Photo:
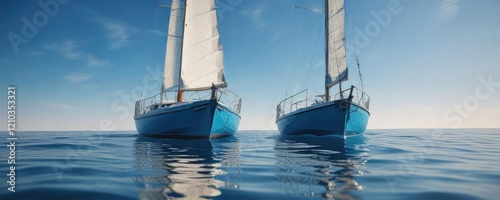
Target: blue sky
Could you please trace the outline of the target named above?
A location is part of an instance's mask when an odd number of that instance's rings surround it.
[[[37,2],[52,2],[56,0],[42,0],[29,3],[11,0],[1,0],[0,5],[0,85],[5,88],[12,83],[17,87],[18,130],[134,130],[133,102],[142,96],[150,96],[159,92],[163,65],[168,9],[156,7],[157,1],[117,0],[103,1],[61,0],[47,12]],[[500,105],[500,58],[497,54],[500,50],[500,12],[500,1],[492,0],[400,0],[380,0],[374,1],[352,0],[347,2],[347,40],[357,51],[361,62],[366,92],[372,97],[369,128],[457,128],[499,127]],[[230,89],[243,97],[241,129],[274,129],[275,107],[288,90],[289,94],[307,88],[318,94],[323,91],[324,47],[323,27],[322,0],[219,0],[219,21],[225,57],[226,76]],[[381,13],[389,13],[390,19],[375,17]],[[25,39],[14,42],[10,40],[14,34]],[[25,28],[27,21],[36,27],[36,31]],[[8,96],[4,91],[0,96],[4,103]],[[0,114],[6,112],[6,106],[0,106]],[[0,123],[0,129],[6,129],[5,123]],[[351,69],[351,76],[358,72]],[[0,119],[7,121],[5,114]],[[161,3],[169,4],[168,0]]]

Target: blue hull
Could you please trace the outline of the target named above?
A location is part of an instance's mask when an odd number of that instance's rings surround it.
[[[347,117],[346,129],[345,132],[348,133],[353,133],[357,134],[364,133],[366,130],[369,119],[370,113],[365,109],[361,107],[356,104],[351,104],[350,108],[350,112]]]
[[[192,138],[204,138],[225,137],[230,136],[235,134],[238,128],[240,120],[240,116],[230,109],[214,100],[204,100],[195,102],[177,104],[177,105],[149,112],[145,114],[139,115],[134,118],[137,130],[141,135],[157,137],[169,137]]]
[[[332,101],[315,105],[292,112],[278,119],[277,120],[278,129],[282,135],[301,135],[305,134],[320,135],[343,135],[346,133],[363,133],[366,129],[369,116],[369,112],[365,109],[353,103],[347,108],[341,108],[340,104],[344,101]]]

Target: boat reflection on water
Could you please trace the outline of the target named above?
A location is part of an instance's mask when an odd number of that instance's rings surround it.
[[[355,177],[363,175],[364,170],[364,166],[370,155],[367,146],[366,138],[363,134],[345,137],[327,136],[321,137],[309,135],[299,136],[279,136],[275,141],[276,156],[278,159],[276,166],[275,173],[282,183],[282,188],[288,195],[297,196],[308,196],[325,198],[330,199],[356,199],[352,194],[353,191],[358,191],[363,190],[363,186],[358,184]]]
[[[180,140],[142,137],[138,137],[134,144],[135,168],[139,171],[138,175],[134,178],[134,182],[144,188],[139,194],[139,199],[196,199],[213,198],[222,194],[218,188],[224,187],[229,188],[238,188],[236,175],[238,175],[240,146],[237,138],[231,137],[211,141],[207,140]]]

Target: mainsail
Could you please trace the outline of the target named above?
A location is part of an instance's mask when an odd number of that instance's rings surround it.
[[[327,5],[328,10],[327,15],[327,29],[328,33],[327,35],[328,39],[327,54],[327,65],[326,86],[330,87],[348,79],[348,75],[346,55],[345,41],[344,26],[345,18],[344,20],[345,13],[344,0],[325,0]]]
[[[182,42],[183,29],[184,25],[184,4],[182,4],[180,0],[172,0],[172,4],[171,8],[168,34],[166,50],[165,63],[164,70],[163,85],[162,91],[167,90],[177,89],[179,82],[179,76],[181,64]]]
[[[163,90],[179,89],[184,90],[197,90],[210,88],[213,84],[221,86],[225,86],[223,54],[218,28],[215,4],[215,0],[205,0],[201,1],[189,0],[185,0],[184,6],[180,0],[173,0],[172,5],[172,9],[170,18],[169,33],[165,62],[164,81]],[[179,88],[178,84],[181,84]]]

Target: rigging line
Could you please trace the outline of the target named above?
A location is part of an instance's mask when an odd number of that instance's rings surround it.
[[[323,26],[321,26],[321,21],[319,21],[320,23],[320,28],[318,28],[318,33],[314,46],[312,53],[311,61],[310,64],[309,69],[307,74],[305,74],[295,88],[294,92],[295,91],[299,88],[300,85],[303,81],[304,79],[308,80],[306,82],[307,93],[306,91],[306,97],[307,99],[309,88],[310,76],[312,69],[314,58],[316,54],[317,47],[319,42],[319,38],[321,33],[321,31],[323,28]],[[295,7],[302,9],[311,10],[304,7],[298,6]]]
[[[151,66],[152,60],[155,44],[155,42],[152,42],[151,47],[151,51],[149,60],[148,65],[149,66]],[[158,16],[159,8],[157,5],[155,17],[155,21],[154,30],[157,30],[157,26]],[[144,86],[141,92],[140,98],[141,100],[144,92],[145,88]],[[162,76],[162,92],[163,90],[163,74]]]
[[[297,1],[295,1],[295,3],[293,11],[292,25],[291,29],[293,30],[292,34],[291,48],[292,52],[292,57],[290,69],[289,75],[286,87],[285,96],[285,98],[287,98],[289,86],[293,70],[295,52],[294,50],[295,34],[295,30],[292,29],[294,29],[296,22],[296,9]]]
[[[350,38],[351,46],[352,47],[350,51],[352,52],[350,55],[351,58],[354,53],[356,55],[355,58],[356,63],[359,77],[358,82],[361,86],[361,88],[364,92],[364,89],[362,77],[360,69],[360,65],[359,63],[357,51],[358,51],[356,46],[355,45],[354,41],[354,37],[348,37]],[[352,15],[348,15],[348,10],[350,14],[350,10],[346,9],[345,10],[345,19],[348,23],[348,24],[350,31],[354,30],[354,26],[352,20],[349,16],[354,16]],[[344,8],[349,6],[345,5],[344,4]],[[349,45],[344,45],[346,46],[346,50]],[[347,2],[344,3],[347,4]],[[347,33],[346,36],[347,38]],[[346,56],[347,58],[347,55]]]
[[[186,48],[186,51],[189,51],[196,46],[198,46],[203,43],[207,43],[206,42],[214,39],[217,38],[220,40],[220,33],[219,36],[212,37],[207,39],[202,40],[191,45]],[[211,27],[213,28],[216,27],[214,28],[218,28],[217,26],[213,26],[215,27]]]
[[[294,51],[295,44],[294,46],[295,40],[295,31],[297,30],[293,30],[296,25],[296,16],[297,14],[296,9],[297,1],[295,1],[295,5],[293,11],[292,29],[292,41],[289,43],[291,44],[292,56],[290,68],[290,72],[288,74],[288,80],[286,86],[285,94],[285,98],[287,97],[288,93],[288,89],[290,86],[290,80],[292,77],[293,67],[294,63],[295,49]]]
[[[214,51],[209,53],[205,55],[205,54],[203,55],[199,58],[198,59],[193,61],[189,63],[185,63],[187,66],[191,66],[200,61],[204,62],[202,61],[204,61],[206,57],[212,56],[212,54],[217,53],[223,52],[222,48],[221,50]]]
[[[309,88],[310,76],[312,69],[313,64],[315,55],[316,55],[317,49],[319,43],[319,39],[320,35],[321,34],[324,27],[325,26],[321,26],[321,21],[318,22],[320,22],[319,24],[320,28],[318,28],[318,32],[317,37],[315,41],[314,47],[312,53],[309,69],[307,74],[304,74],[304,75],[297,86],[296,86],[295,90],[297,90],[300,85],[303,81],[304,79],[308,80],[306,82],[307,91]]]
[[[287,96],[290,85],[290,81],[292,76],[295,63],[295,62],[299,48],[298,47],[300,43],[302,40],[302,35],[304,31],[304,28],[301,28],[298,35],[298,41],[294,48],[295,36],[296,38],[295,30],[293,34],[292,45],[292,61],[290,70],[289,77],[287,84],[287,88],[286,90],[285,97]],[[294,9],[294,14],[293,27],[291,28],[295,27],[296,22],[295,20],[297,5],[297,1],[296,1]],[[303,21],[305,20],[305,17],[302,17]],[[295,88],[294,92],[296,90]],[[302,24],[304,23],[299,23]]]
[[[190,20],[196,17],[209,13],[216,10],[217,9],[211,9],[213,10],[206,11],[195,15],[190,18],[187,18],[185,19]]]
[[[316,39],[315,46],[313,52],[313,54],[311,58],[311,61],[308,74],[307,79],[307,88],[309,88],[310,75],[312,70],[313,63],[316,52],[317,47],[319,42],[319,39],[322,27],[321,29],[320,27],[320,31],[319,29],[318,34]],[[321,24],[320,22],[320,26],[321,28]],[[306,97],[307,99],[307,94]]]
[[[359,79],[361,84],[361,88],[364,93],[364,86],[362,76],[361,71],[360,67],[361,69],[359,62],[358,56],[356,53],[356,62],[358,67]]]
[[[213,72],[217,72],[221,69],[219,68],[212,70],[207,73],[205,73],[205,75],[200,76],[197,78],[193,80],[194,79],[190,80],[186,80],[186,81],[188,84],[199,80],[205,78],[209,77],[207,76],[213,74],[215,73]]]

